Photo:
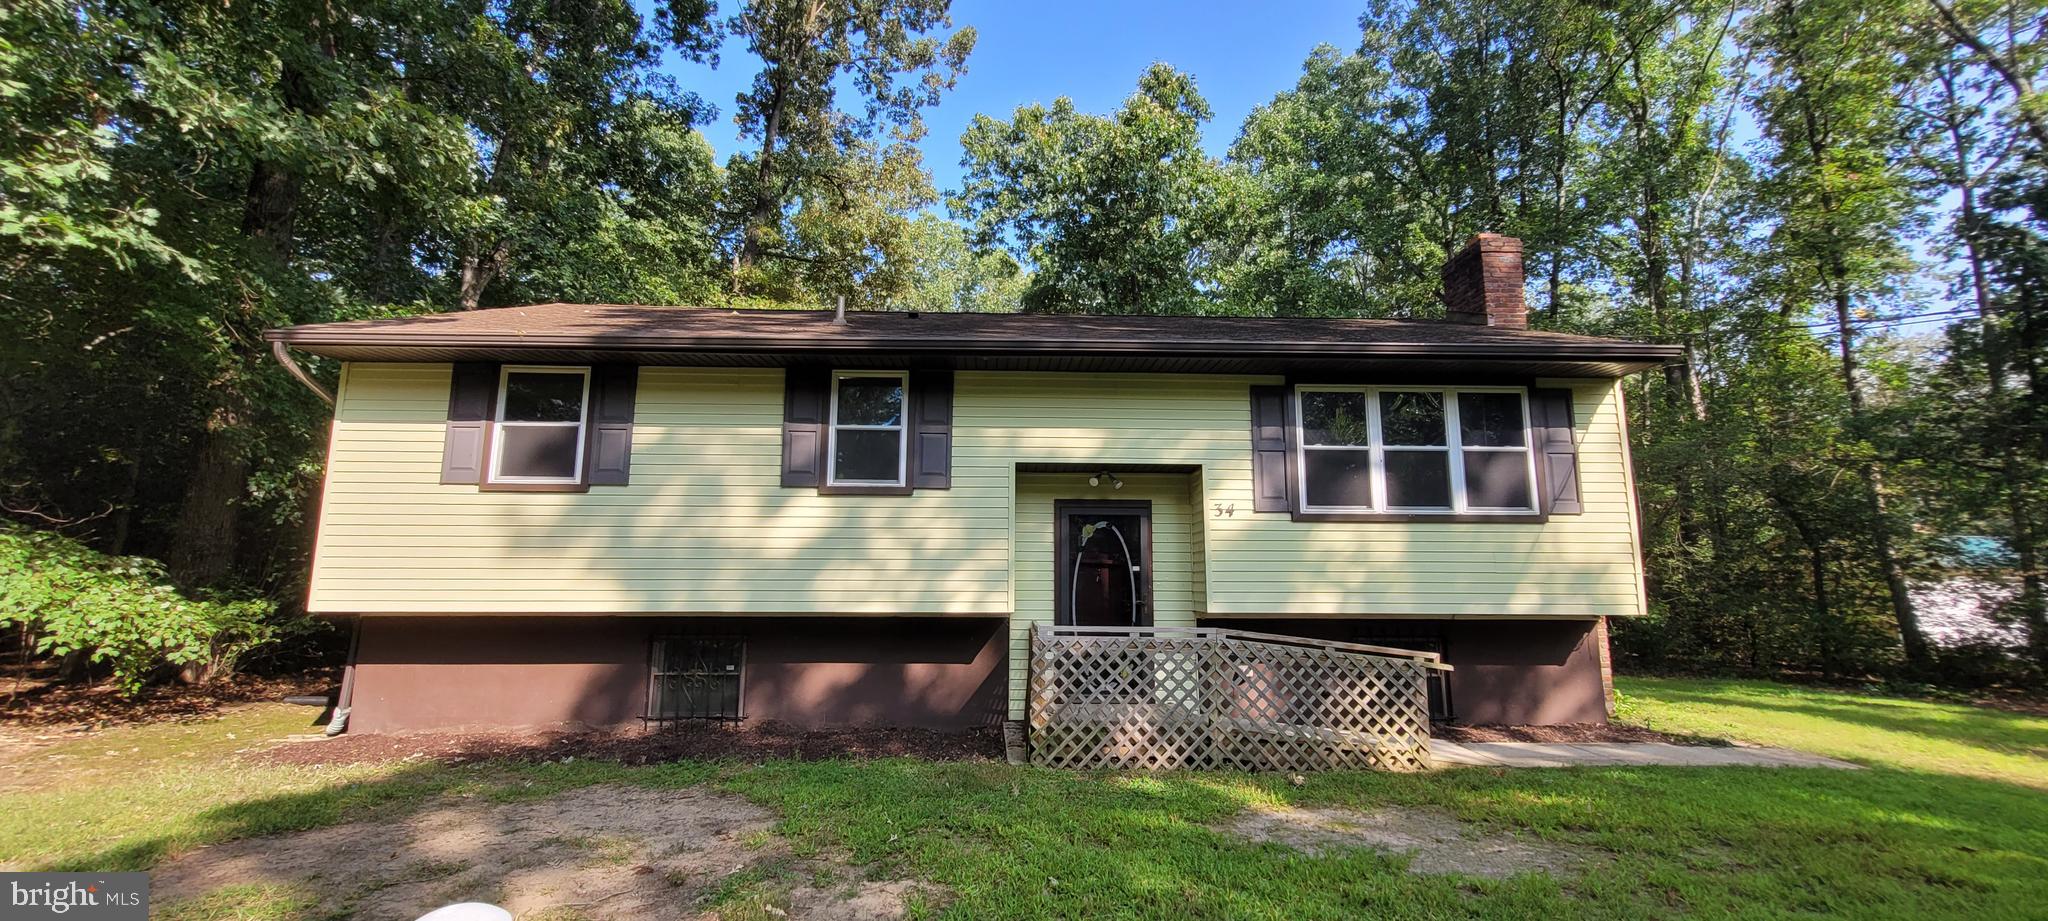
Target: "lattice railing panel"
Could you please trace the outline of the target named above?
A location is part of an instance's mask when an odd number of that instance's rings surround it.
[[[1030,739],[1034,763],[1056,767],[1148,769],[1194,768],[1297,771],[1371,768],[1409,772],[1429,767],[1427,677],[1432,669],[1446,669],[1434,654],[1209,628],[1079,628],[1039,626],[1032,636],[1029,690]]]

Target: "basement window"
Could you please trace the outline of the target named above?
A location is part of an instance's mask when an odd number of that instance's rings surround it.
[[[647,719],[658,721],[697,719],[740,720],[744,643],[736,637],[691,636],[658,637],[653,641]]]
[[[832,389],[827,454],[830,461],[828,484],[835,486],[867,486],[900,487],[906,483],[906,408],[907,374],[902,372],[862,372],[835,372]]]
[[[1295,464],[1304,512],[1320,513],[1465,514],[1527,514],[1534,511],[1535,473],[1527,424],[1527,392],[1519,388],[1297,387],[1295,415],[1301,423]]]
[[[507,366],[502,369],[495,416],[489,480],[496,483],[573,484],[581,482],[590,378],[588,367],[533,367]]]

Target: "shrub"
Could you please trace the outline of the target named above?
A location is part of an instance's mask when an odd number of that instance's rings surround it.
[[[165,666],[180,667],[207,677],[230,674],[243,654],[276,639],[272,604],[263,600],[191,599],[170,586],[161,563],[147,558],[107,556],[61,535],[0,524],[0,628],[27,629],[39,654],[64,655],[83,649],[92,661],[108,664],[116,681],[130,694],[139,690]]]

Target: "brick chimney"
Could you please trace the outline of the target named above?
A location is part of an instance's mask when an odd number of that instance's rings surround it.
[[[1442,289],[1448,319],[1453,322],[1525,330],[1529,324],[1524,296],[1524,279],[1521,240],[1491,233],[1480,233],[1446,263],[1442,272]]]

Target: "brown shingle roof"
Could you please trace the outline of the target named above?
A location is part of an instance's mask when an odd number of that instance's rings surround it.
[[[1435,321],[1371,319],[1197,317],[951,313],[848,312],[846,325],[835,325],[831,311],[744,310],[556,303],[394,319],[304,325],[270,331],[265,337],[316,353],[340,351],[334,347],[550,349],[731,353],[856,351],[981,354],[1190,354],[1340,357],[1553,357],[1661,363],[1676,354],[1677,347],[1533,330],[1512,330]]]

